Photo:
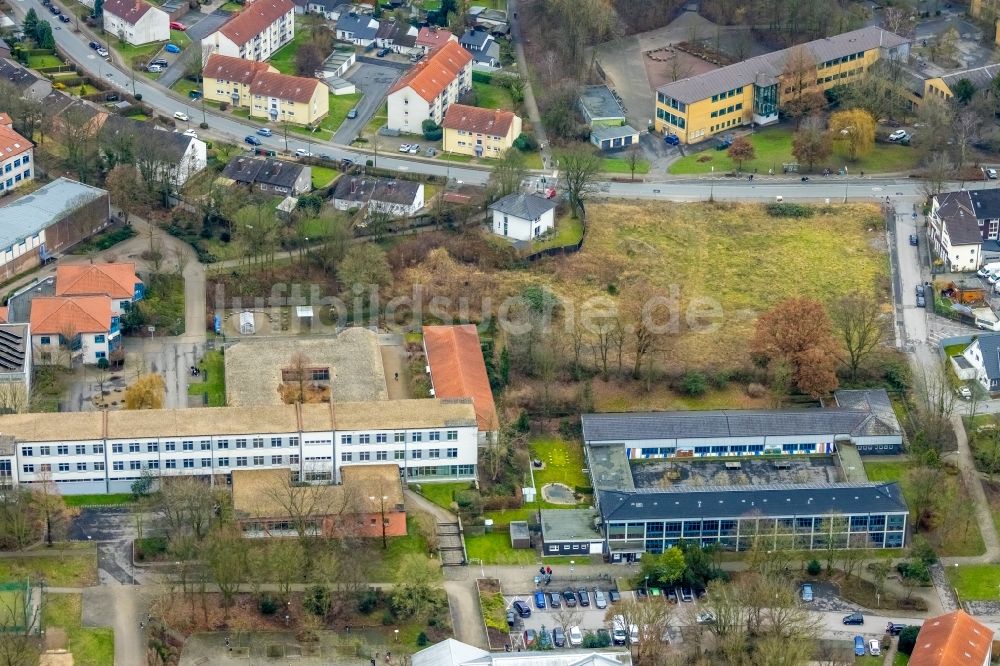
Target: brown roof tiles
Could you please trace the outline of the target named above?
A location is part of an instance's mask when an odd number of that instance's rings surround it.
[[[282,16],[294,10],[293,0],[256,0],[224,24],[219,31],[237,45],[241,46],[250,41]]]
[[[306,103],[311,100],[317,86],[322,85],[318,80],[269,72],[261,72],[254,77],[250,85],[250,94],[268,96],[301,103]]]
[[[56,274],[56,296],[93,295],[106,295],[115,299],[126,299],[134,297],[135,285],[141,281],[136,275],[134,262],[120,263],[69,265],[59,265]]]
[[[203,70],[203,77],[208,78],[236,82],[249,85],[257,74],[275,70],[268,63],[248,60],[216,54],[211,54],[205,64]]]
[[[121,19],[131,25],[135,24],[149,11],[154,8],[151,5],[143,0],[107,0],[103,6],[103,10]]]
[[[429,102],[433,101],[437,96],[441,94],[463,69],[472,62],[472,55],[457,43],[449,41],[430,53],[427,57],[415,66],[390,89],[389,95],[407,87],[412,88],[416,93]]]
[[[423,327],[424,345],[431,374],[435,397],[440,399],[461,398],[472,398],[479,428],[482,432],[498,428],[498,418],[476,327],[470,324],[454,326],[427,326]]]
[[[110,330],[112,311],[110,297],[101,296],[54,297],[35,297],[31,302],[30,327],[32,335],[47,334],[59,334],[102,333]]]
[[[487,109],[460,104],[451,104],[448,109],[442,123],[443,128],[452,129],[503,137],[507,135],[516,116],[512,111]]]

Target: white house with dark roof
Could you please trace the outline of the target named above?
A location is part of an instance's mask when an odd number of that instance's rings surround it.
[[[168,13],[150,4],[144,0],[107,0],[103,6],[103,26],[105,31],[118,37],[128,43],[136,46],[158,41],[164,41],[170,39],[170,18]]]
[[[383,211],[395,216],[412,216],[424,207],[424,184],[415,181],[370,177],[342,177],[337,182],[333,197],[335,209],[344,211],[356,209],[367,206],[369,210]]]
[[[380,27],[380,22],[368,15],[352,13],[341,14],[336,24],[336,39],[350,42],[358,46],[367,47],[374,43]]]
[[[983,263],[1000,258],[1000,191],[993,189],[967,190],[941,193],[932,197],[928,233],[932,249],[951,272],[976,271]]]
[[[237,183],[254,187],[262,191],[295,196],[311,190],[311,167],[307,165],[268,158],[266,159],[241,156],[234,156],[222,172],[222,177],[230,179]]]
[[[459,42],[473,57],[474,62],[473,68],[490,71],[501,68],[499,45],[491,34],[483,29],[474,29],[470,28],[459,38]]]
[[[951,359],[954,368],[960,379],[977,381],[986,392],[993,393],[1000,391],[1000,334],[985,334],[976,336],[960,355]]]
[[[494,233],[507,238],[522,241],[527,241],[537,237],[554,228],[554,212],[557,205],[555,201],[532,194],[522,192],[509,195],[489,205],[493,217],[492,228]]]

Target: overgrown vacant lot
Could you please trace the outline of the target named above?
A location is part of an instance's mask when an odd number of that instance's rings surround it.
[[[581,253],[542,264],[539,270],[552,272],[552,288],[564,297],[577,298],[616,291],[624,297],[630,285],[644,278],[663,290],[676,289],[682,313],[694,299],[707,299],[720,305],[723,314],[717,331],[683,332],[672,354],[692,365],[735,363],[747,360],[747,342],[758,314],[787,297],[803,294],[828,303],[851,292],[882,293],[888,269],[877,207],[866,204],[818,207],[811,218],[778,218],[769,216],[763,204],[701,204],[607,203],[590,205],[588,234]]]

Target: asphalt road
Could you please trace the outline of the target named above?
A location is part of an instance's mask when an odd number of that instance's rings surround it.
[[[379,109],[389,89],[402,73],[399,69],[383,65],[378,65],[362,62],[355,69],[346,79],[355,84],[358,89],[364,93],[362,99],[357,103],[358,116],[353,119],[345,119],[333,137],[333,142],[342,145],[348,145],[356,138]]]

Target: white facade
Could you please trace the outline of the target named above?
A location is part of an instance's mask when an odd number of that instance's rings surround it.
[[[102,333],[79,333],[79,345],[74,344],[70,346],[60,344],[60,336],[56,334],[31,334],[32,356],[37,364],[57,364],[68,365],[70,361],[93,365],[101,359],[107,359],[111,350],[121,345],[120,330],[115,316],[113,326],[114,330]]]
[[[527,241],[537,237],[549,230],[554,228],[554,208],[545,212],[537,219],[533,220],[522,218],[502,212],[498,210],[493,210],[493,230],[495,234],[518,240]]]
[[[103,14],[104,31],[117,36],[132,45],[141,45],[153,42],[169,40],[170,36],[169,24],[170,20],[168,14],[162,10],[152,6],[133,24],[121,17],[114,15],[105,7]]]
[[[209,35],[202,40],[202,55],[204,61],[213,53],[243,59],[257,61],[266,61],[278,50],[294,38],[294,9],[291,9],[240,45],[224,34],[223,28]]]
[[[40,473],[48,474],[63,494],[128,492],[132,483],[148,470],[160,476],[199,476],[226,475],[234,469],[289,469],[302,480],[340,481],[340,468],[345,465],[397,463],[408,479],[423,481],[471,480],[476,477],[477,449],[477,426],[469,403],[471,416],[460,425],[431,423],[431,416],[423,428],[377,428],[378,408],[372,405],[372,428],[347,430],[311,429],[246,432],[228,434],[220,432],[164,436],[107,436],[109,425],[101,436],[99,421],[86,421],[87,436],[60,438],[60,430],[53,428],[50,441],[26,441],[18,438],[13,456],[0,455],[0,476],[9,462],[15,482],[28,483],[40,481]],[[238,408],[203,408],[183,411],[195,420],[208,420],[213,412]],[[70,418],[83,420],[105,416],[98,413],[78,413]],[[155,410],[153,418],[162,417],[169,410]],[[1,417],[0,432],[8,433]],[[40,414],[31,417],[52,418],[56,416]],[[115,419],[119,413],[109,413],[108,419]]]
[[[192,176],[204,169],[207,165],[207,146],[205,142],[200,140],[192,138],[185,152],[177,166],[176,183],[178,187],[184,185],[188,180]]]
[[[472,87],[471,72],[472,68],[470,63],[459,72],[433,101],[429,102],[412,88],[407,86],[390,94],[387,99],[388,107],[387,125],[389,129],[412,134],[422,134],[422,122],[429,118],[439,125],[442,121],[445,113],[450,105],[457,102],[460,96]]]
[[[25,151],[18,154],[10,155],[0,160],[0,194],[14,189],[29,181],[34,179],[34,162],[33,149],[30,145]]]

